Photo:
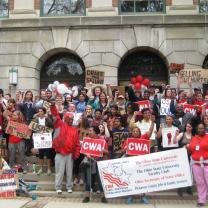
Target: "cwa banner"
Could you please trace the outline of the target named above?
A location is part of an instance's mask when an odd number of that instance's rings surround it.
[[[165,190],[191,186],[192,184],[192,180],[188,158],[186,148],[179,148],[181,149],[172,150],[161,152],[149,154],[148,157],[145,155],[130,157],[123,158],[111,160],[99,161],[98,166],[99,172],[103,187],[106,198],[112,198],[131,195],[136,195],[144,193],[160,191]]]

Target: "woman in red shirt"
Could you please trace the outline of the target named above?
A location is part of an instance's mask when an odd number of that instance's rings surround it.
[[[19,162],[22,167],[24,175],[26,173],[27,173],[26,169],[26,165],[25,148],[25,144],[24,139],[21,138],[16,136],[10,135],[9,136],[9,143],[8,147],[9,153],[9,164],[11,168],[15,165],[16,165],[16,150],[18,150],[18,154]],[[12,115],[11,120],[20,123],[24,123],[24,118],[23,114],[19,111],[15,111]]]
[[[198,194],[198,206],[205,206],[207,194],[208,194],[208,135],[205,134],[205,128],[204,124],[200,123],[197,127],[197,135],[194,136],[191,141],[188,147],[191,153],[192,162],[193,162],[192,168],[194,179],[195,180]]]

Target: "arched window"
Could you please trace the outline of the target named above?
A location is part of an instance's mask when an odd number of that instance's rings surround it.
[[[163,57],[158,53],[154,52],[150,50],[142,49],[134,49],[134,50],[127,53],[121,60],[118,72],[118,77],[119,85],[125,84],[129,81],[131,76],[135,76],[139,74],[144,75],[142,76],[149,79],[156,84],[159,83],[163,82],[167,83],[168,81],[168,66],[164,57]]]
[[[207,69],[208,69],[208,55],[207,55],[204,60],[202,67],[202,68]]]
[[[49,84],[57,80],[58,81],[62,83],[66,83],[70,85],[70,86],[77,85],[84,85],[85,81],[85,67],[83,61],[77,56],[73,54],[63,52],[65,53],[62,53],[56,54],[50,57],[44,64],[41,70],[40,79],[41,77],[40,84],[41,89],[47,88],[48,84]]]

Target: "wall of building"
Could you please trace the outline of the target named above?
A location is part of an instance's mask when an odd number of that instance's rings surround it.
[[[77,54],[84,62],[86,69],[93,69],[105,71],[105,83],[109,83],[113,85],[117,85],[117,76],[119,64],[122,57],[130,50],[134,48],[146,46],[156,49],[166,57],[168,63],[184,63],[186,68],[201,68],[206,55],[208,54],[208,50],[207,15],[165,15],[131,16],[106,15],[101,17],[96,16],[82,17],[37,18],[32,17],[39,14],[38,8],[40,4],[39,0],[28,0],[27,9],[20,0],[14,3],[11,17],[16,19],[0,20],[0,73],[1,87],[8,90],[9,80],[9,69],[15,65],[18,69],[18,85],[13,88],[13,92],[18,89],[22,90],[30,88],[35,92],[39,90],[41,66],[52,54],[67,50]],[[169,2],[169,7],[174,6],[179,4],[184,5],[194,6],[193,1],[186,0],[180,1],[173,0]],[[101,7],[98,1],[93,0],[87,2],[89,8],[97,8]],[[106,1],[105,7],[115,6],[118,1]],[[175,75],[170,75],[170,84],[175,87],[176,81]],[[99,9],[90,11],[95,14]],[[27,17],[24,21],[21,16]],[[21,10],[25,9],[23,14]],[[185,84],[183,87],[188,88]]]

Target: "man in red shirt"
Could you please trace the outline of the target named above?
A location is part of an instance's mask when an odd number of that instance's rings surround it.
[[[56,152],[55,161],[55,170],[56,174],[55,183],[55,188],[57,193],[60,194],[62,193],[62,183],[65,171],[66,169],[66,177],[67,181],[66,185],[67,191],[68,193],[72,193],[72,187],[73,185],[72,180],[73,160],[78,158],[80,154],[80,144],[77,127],[76,128],[72,126],[73,120],[73,114],[69,112],[66,112],[64,116],[64,121],[62,121],[59,115],[55,105],[51,105],[51,111],[52,115],[56,118],[55,125],[54,123],[55,130],[53,142],[53,148],[54,148]]]

